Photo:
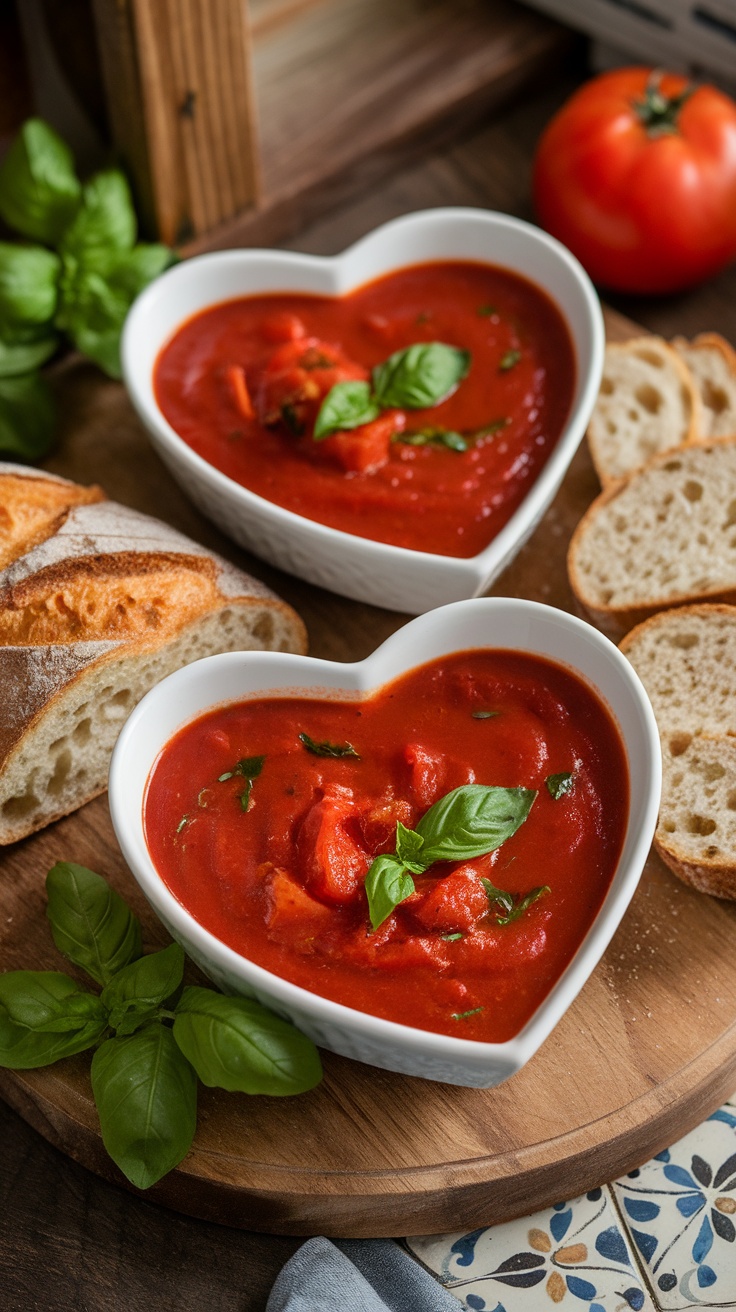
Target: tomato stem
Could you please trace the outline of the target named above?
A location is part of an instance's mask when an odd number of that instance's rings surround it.
[[[697,88],[695,83],[687,83],[682,91],[677,96],[667,96],[661,91],[662,70],[656,69],[650,75],[645,90],[643,100],[634,101],[634,108],[648,135],[652,137],[665,134],[676,133],[678,129],[678,116],[684,105]]]

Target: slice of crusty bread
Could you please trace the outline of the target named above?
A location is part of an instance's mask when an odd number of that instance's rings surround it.
[[[600,391],[586,432],[594,466],[604,487],[632,472],[658,453],[694,440],[700,432],[700,403],[689,369],[677,353],[661,338],[649,336],[607,345]]]
[[[672,345],[689,368],[700,395],[701,404],[700,425],[702,438],[736,435],[736,352],[724,338],[714,333],[699,334],[691,343],[683,338],[675,338]]]
[[[665,862],[685,882],[714,896],[736,898],[736,607],[705,604],[661,612],[631,631],[620,645],[647,689],[659,727],[663,762],[663,792],[655,845]]]
[[[607,489],[593,502],[575,530],[568,553],[568,570],[572,588],[581,604],[604,629],[623,632],[656,611],[698,600],[736,601],[736,438],[691,445],[656,457],[629,478]]]
[[[180,666],[215,652],[245,649],[305,651],[305,628],[296,613],[255,580],[162,523],[106,500],[99,489],[79,489],[63,480],[49,479],[48,516],[15,513],[14,559],[0,571],[0,672],[4,703],[0,718],[0,844],[11,843],[80,806],[105,788],[110,755],[120,727],[130,710],[153,684]],[[6,504],[6,493],[18,503],[17,482],[27,477],[30,498],[40,502],[38,474],[0,466],[0,512]],[[64,509],[63,488],[70,492]]]

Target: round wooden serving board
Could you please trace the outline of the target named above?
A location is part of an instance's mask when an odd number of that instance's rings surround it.
[[[296,1235],[375,1236],[440,1232],[492,1224],[578,1194],[635,1167],[698,1123],[736,1088],[736,906],[691,893],[651,856],[637,894],[606,956],[545,1045],[516,1077],[492,1091],[467,1090],[399,1076],[325,1054],[325,1080],[313,1093],[292,1099],[253,1098],[200,1089],[197,1139],[184,1163],[145,1195],[188,1214],[249,1229]],[[161,517],[255,571],[300,609],[309,627],[313,654],[341,660],[361,658],[405,619],[337,598],[248,560],[190,508],[153,455],[118,385],[103,383],[92,369],[73,364],[58,382],[68,431],[53,467],[84,482],[99,481],[113,497]],[[3,853],[0,885],[0,969],[64,969],[45,921],[44,876],[56,859],[73,860],[103,872],[142,916],[146,947],[162,945],[166,938],[122,863],[103,796],[60,823]],[[109,1180],[126,1184],[102,1147],[89,1081],[89,1056],[81,1055],[36,1072],[0,1072],[0,1094],[53,1144]],[[581,451],[546,519],[493,591],[572,608],[564,567],[564,551],[573,527],[597,489],[586,451]],[[609,329],[620,336],[622,325],[609,318]]]

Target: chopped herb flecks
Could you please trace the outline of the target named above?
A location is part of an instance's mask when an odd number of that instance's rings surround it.
[[[285,425],[293,436],[302,436],[305,430],[305,426],[294,405],[285,402],[281,407],[281,413],[283,421]]]
[[[477,314],[481,317],[490,317],[498,313],[497,306],[490,304],[485,304],[478,307]]]
[[[573,772],[561,772],[547,776],[546,783],[547,789],[554,800],[558,800],[573,789],[575,778]]]
[[[189,820],[189,816],[186,814],[184,814],[181,819],[176,829],[176,833],[179,834],[187,824]]]
[[[464,936],[462,932],[453,933],[441,935],[442,939],[447,942],[452,942],[462,940]]]
[[[521,352],[515,348],[506,352],[502,358],[499,367],[500,371],[505,372],[514,367],[521,360]]]
[[[482,877],[481,881],[486,891],[489,901],[491,912],[495,914],[497,925],[506,925],[520,918],[527,909],[542,896],[550,892],[549,886],[540,886],[525,894],[516,894],[496,888],[488,879]]]
[[[455,1020],[461,1020],[477,1014],[484,1010],[484,1006],[480,1006],[461,1013],[452,1013],[451,1019]]]
[[[360,755],[351,743],[336,744],[325,741],[314,741],[307,733],[303,732],[298,735],[300,741],[307,751],[317,756],[325,758],[334,758],[353,757],[360,760]]]
[[[264,754],[240,759],[232,770],[225,772],[218,777],[218,782],[224,782],[238,776],[246,779],[246,787],[238,796],[241,808],[244,812],[248,810],[253,781],[260,775],[266,758]]]
[[[499,711],[481,710],[471,712],[472,718],[483,720],[496,717],[501,713]]]

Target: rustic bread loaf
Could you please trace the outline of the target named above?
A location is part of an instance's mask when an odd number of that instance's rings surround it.
[[[691,343],[683,338],[675,338],[672,345],[689,368],[700,397],[701,404],[700,423],[702,438],[736,435],[736,353],[724,338],[714,333],[699,334]]]
[[[736,437],[687,446],[658,456],[628,478],[604,491],[591,505],[575,530],[568,553],[568,571],[572,587],[579,601],[604,629],[622,632],[656,611],[699,600],[736,601]]]
[[[696,439],[700,431],[700,404],[697,392],[687,366],[677,353],[661,338],[649,336],[607,346],[600,389],[587,432],[592,459],[601,482],[605,487],[641,466],[657,453]]]
[[[665,862],[685,882],[716,896],[736,899],[736,606],[703,604],[659,613],[630,632],[620,646],[641,678],[652,702],[660,733],[663,763],[663,793],[654,844]]]
[[[0,464],[0,546],[6,566],[0,571],[0,674],[5,702],[0,720],[0,844],[12,842],[78,807],[105,788],[110,754],[120,727],[132,707],[154,683],[178,667],[215,652],[247,648],[305,651],[305,630],[298,616],[261,584],[162,523],[107,500],[99,489],[82,489],[61,479]]]

